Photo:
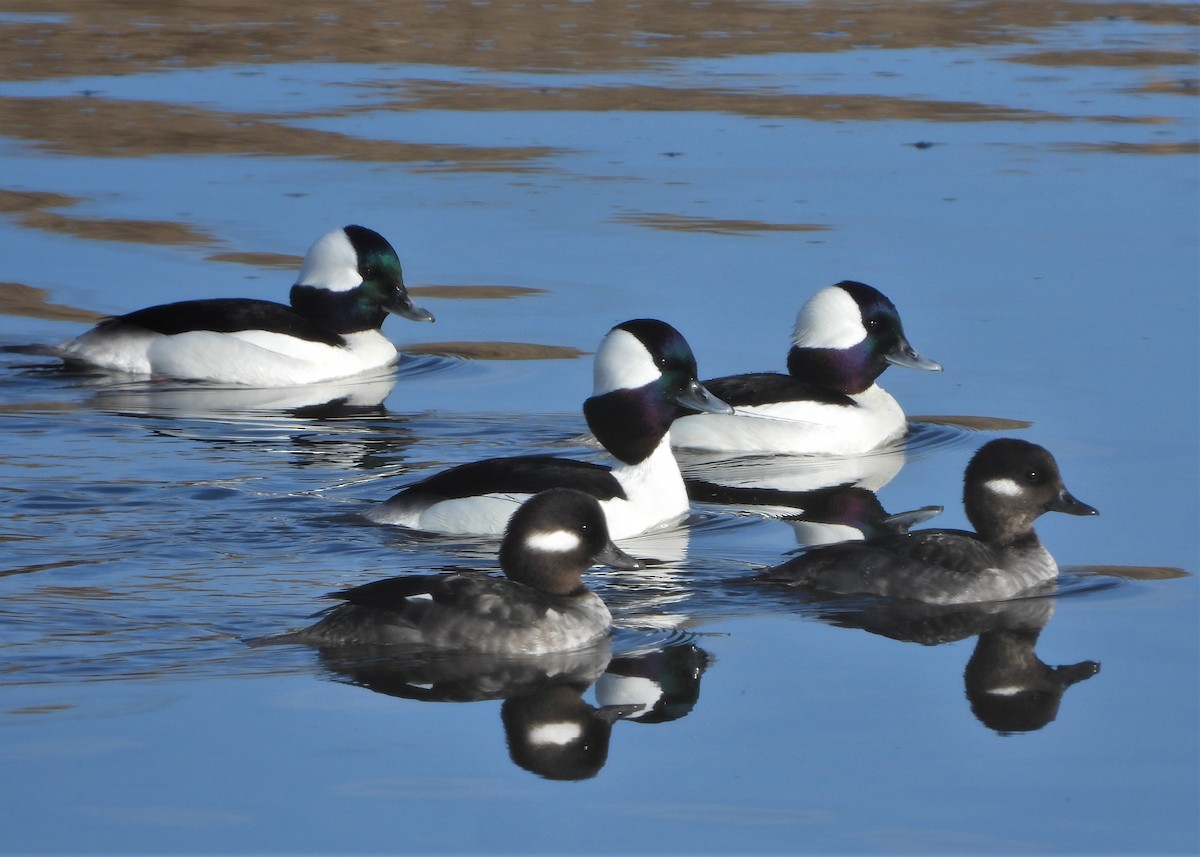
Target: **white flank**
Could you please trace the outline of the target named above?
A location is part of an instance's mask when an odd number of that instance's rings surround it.
[[[296,284],[321,287],[334,291],[349,291],[363,282],[357,270],[358,262],[357,253],[343,229],[338,228],[317,239],[306,254]]]
[[[568,552],[578,549],[582,543],[578,533],[566,530],[555,530],[531,533],[526,537],[525,542],[528,547],[537,551],[550,552]]]
[[[548,723],[537,725],[529,731],[529,739],[531,744],[539,746],[551,745],[560,746],[565,746],[580,738],[583,731],[578,723],[569,722]]]
[[[379,518],[374,519],[387,523],[395,523],[426,531],[448,533],[502,534],[509,520],[520,504],[531,496],[526,494],[489,494],[443,501],[421,511],[411,519],[388,520]],[[386,504],[380,508],[386,509]]]
[[[793,334],[793,344],[800,347],[821,348],[849,348],[861,342],[866,335],[858,305],[846,291],[836,285],[819,290],[800,310],[797,317]]]
[[[659,379],[661,375],[646,347],[636,336],[624,330],[613,330],[603,340],[596,354],[594,364],[594,396],[622,389],[636,389]]]
[[[187,333],[155,338],[146,352],[150,371],[171,377],[267,387],[312,383],[350,376],[388,363],[395,354],[395,347],[379,333],[371,331],[359,336],[377,341],[377,348],[365,341],[355,343],[354,350],[330,346],[267,331],[241,331],[229,334],[206,331],[192,331]]]
[[[857,455],[876,448],[904,434],[907,425],[903,412],[893,397],[876,384],[852,398],[858,406],[846,407],[805,400],[788,401],[756,406],[737,407],[735,415],[709,414],[690,414],[673,422],[670,434],[673,445],[682,448],[753,452],[779,452],[801,454]]]
[[[985,488],[993,493],[1003,496],[1010,497],[1016,497],[1024,495],[1024,489],[1014,480],[1010,478],[998,478],[987,481],[984,485]]]

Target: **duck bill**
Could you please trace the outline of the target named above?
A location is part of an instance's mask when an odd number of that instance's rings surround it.
[[[401,291],[384,307],[387,311],[407,319],[420,322],[434,322],[435,318],[430,312],[414,304],[406,292]]]
[[[941,514],[945,508],[941,506],[928,506],[913,510],[890,515],[883,519],[883,523],[887,528],[896,532],[908,532],[911,527],[921,524]]]
[[[1054,511],[1079,516],[1092,516],[1100,514],[1097,509],[1076,499],[1064,487],[1055,498],[1048,503],[1046,507],[1048,511]]]
[[[677,405],[685,409],[702,413],[725,414],[734,414],[734,409],[709,391],[698,381],[692,379],[682,391],[674,396],[674,400]]]
[[[610,540],[608,544],[595,558],[595,563],[604,565],[619,570],[634,570],[646,568],[645,563],[629,555],[619,548]]]
[[[1100,669],[1100,663],[1093,661],[1085,661],[1076,664],[1054,667],[1050,672],[1050,677],[1053,682],[1064,688],[1088,679],[1099,673]]]
[[[944,369],[941,365],[920,355],[902,335],[900,340],[892,350],[883,356],[889,364],[926,371],[940,372]]]

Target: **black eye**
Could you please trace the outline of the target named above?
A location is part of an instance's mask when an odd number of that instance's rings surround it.
[[[878,329],[881,327],[881,323],[878,319],[872,318],[866,320],[865,325],[867,329],[873,331]]]
[[[1035,484],[1040,482],[1042,478],[1041,473],[1036,470],[1030,470],[1025,473],[1025,480],[1031,484]]]

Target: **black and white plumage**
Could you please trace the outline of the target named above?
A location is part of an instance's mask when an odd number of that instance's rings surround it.
[[[640,318],[616,326],[606,335],[595,355],[593,395],[584,402],[585,419],[597,439],[619,462],[613,467],[548,456],[523,456],[482,460],[453,467],[408,487],[365,514],[373,521],[435,532],[488,534],[501,532],[516,507],[531,494],[552,487],[569,487],[587,492],[602,503],[613,538],[625,538],[683,518],[690,508],[681,473],[669,445],[669,430],[679,416],[693,412],[730,412],[729,407],[712,395],[698,382],[695,357],[683,336],[666,322]]]
[[[908,342],[895,304],[873,287],[853,281],[845,281],[818,291],[798,312],[787,362],[788,373],[750,373],[705,380],[705,386],[736,409],[733,415],[694,415],[679,420],[672,433],[673,444],[679,448],[752,452],[775,452],[849,455],[868,451],[903,436],[907,427],[903,411],[895,399],[874,382],[890,364],[938,372],[942,366],[919,355]]]
[[[290,295],[290,306],[263,300],[240,298],[191,300],[149,307],[103,321],[85,334],[55,347],[28,350],[61,358],[68,363],[124,373],[262,387],[293,386],[344,378],[389,365],[397,358],[396,348],[380,331],[388,312],[418,321],[434,321],[431,313],[413,304],[404,285],[400,263],[395,250],[380,234],[364,227],[352,225],[326,233],[310,247]]]
[[[966,516],[976,531],[929,529],[813,548],[791,560],[764,572],[761,578],[832,594],[848,595],[867,594],[939,604],[955,604],[998,600],[1012,597],[1056,578],[1059,567],[1037,537],[1032,523],[1044,512],[1056,511],[1074,515],[1096,515],[1098,510],[1077,500],[1067,491],[1054,458],[1045,448],[1022,440],[1005,438],[989,442],[974,455],[964,474],[964,501]]]
[[[541,492],[520,507],[512,517],[499,551],[499,561],[506,578],[471,572],[387,578],[332,594],[345,603],[333,607],[313,627],[287,636],[287,640],[319,646],[400,646],[421,650],[465,651],[496,655],[533,655],[579,648],[595,643],[607,634],[612,618],[603,601],[583,584],[582,574],[596,562],[624,569],[641,568],[641,564],[611,543],[603,513],[595,499],[583,492],[560,488]]]

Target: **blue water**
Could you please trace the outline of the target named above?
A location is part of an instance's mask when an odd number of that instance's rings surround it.
[[[74,155],[0,133],[0,190],[61,192],[80,201],[55,210],[67,217],[182,221],[216,238],[212,245],[176,246],[80,237],[10,212],[0,215],[0,280],[44,288],[50,301],[109,313],[198,295],[285,298],[291,272],[210,260],[215,251],[302,253],[319,233],[352,221],[380,230],[398,247],[410,285],[511,285],[544,290],[507,300],[419,298],[439,319],[432,327],[390,319],[385,331],[399,343],[512,341],[593,350],[610,325],[641,315],[670,320],[694,346],[702,376],[782,368],[794,312],[814,290],[847,277],[874,284],[895,300],[914,346],[947,369],[941,376],[892,368],[882,381],[912,416],[962,415],[1016,421],[1004,430],[918,422],[904,456],[856,461],[886,514],[942,505],[934,526],[966,526],[959,500],[964,463],[989,438],[1013,432],[1052,450],[1074,495],[1100,509],[1100,518],[1045,517],[1038,532],[1065,570],[1058,596],[1000,610],[913,617],[877,614],[866,603],[819,604],[743,581],[817,535],[813,528],[702,503],[686,526],[625,545],[664,563],[638,575],[596,569],[588,581],[614,608],[615,638],[575,670],[586,707],[606,702],[614,674],[646,669],[668,684],[670,704],[655,716],[616,721],[579,769],[530,762],[505,736],[522,703],[463,685],[430,702],[442,685],[402,664],[340,664],[298,646],[249,646],[246,641],[304,625],[327,591],[388,575],[494,565],[494,541],[424,536],[366,524],[355,514],[426,472],[486,455],[549,452],[598,460],[578,407],[591,388],[591,358],[508,361],[412,356],[392,375],[302,394],[231,391],[69,374],[12,354],[0,362],[0,647],[0,853],[1196,853],[1200,783],[1197,590],[1200,455],[1198,115],[1195,90],[1139,92],[1153,81],[1195,78],[1195,65],[1035,66],[1013,61],[1036,50],[1194,50],[1196,29],[1110,19],[1028,31],[1022,44],[837,48],[838,52],[671,58],[630,70],[493,70],[467,53],[436,64],[332,62],[151,67],[141,73],[0,82],[0,99],[75,95],[193,105],[372,139],[455,145],[548,147],[526,163],[467,169],[448,163],[215,154]],[[641,86],[966,101],[1059,115],[1053,120],[813,119],[731,113],[723,108],[599,111],[399,106],[397,92],[427,81],[515,88]],[[1099,671],[1023,712],[990,712],[973,705],[971,678],[993,640],[1018,630],[1049,666],[1099,663]],[[0,344],[62,341],[85,325],[17,315],[0,295]],[[661,216],[826,226],[822,231],[687,231],[654,227]],[[813,477],[811,461],[775,460],[756,472]]]

